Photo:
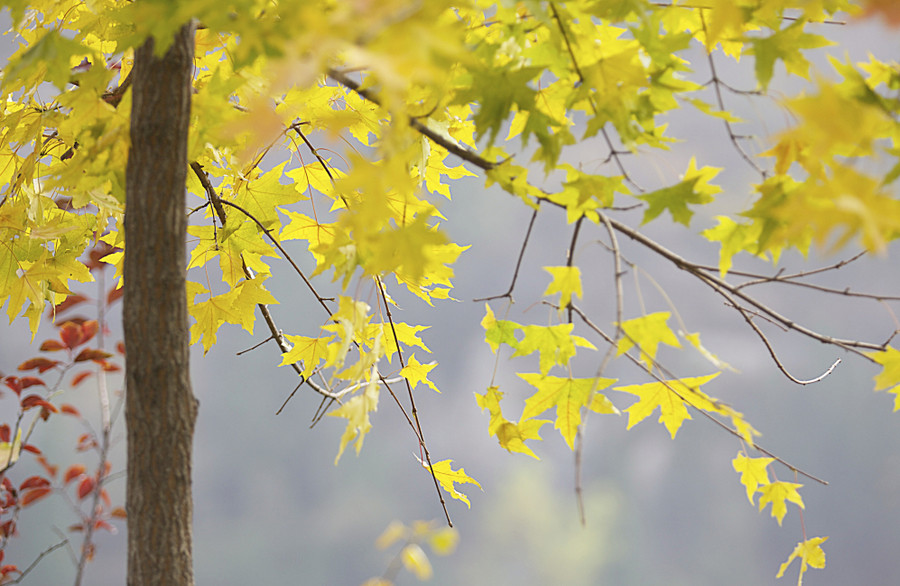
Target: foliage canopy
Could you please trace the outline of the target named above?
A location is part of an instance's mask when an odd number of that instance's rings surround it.
[[[892,393],[900,411],[900,352],[886,343],[839,339],[796,323],[748,293],[747,281],[800,283],[805,274],[768,276],[731,272],[735,255],[753,255],[776,263],[784,251],[853,246],[881,254],[900,233],[896,180],[900,174],[900,66],[873,56],[862,64],[831,57],[832,72],[813,75],[807,53],[829,46],[827,29],[868,9],[896,19],[891,3],[841,0],[709,0],[702,3],[594,0],[564,2],[255,0],[207,1],[50,0],[7,3],[21,45],[3,71],[0,149],[0,295],[10,319],[26,318],[35,332],[45,307],[63,304],[77,285],[93,279],[83,254],[100,241],[109,247],[103,261],[120,269],[133,50],[151,35],[161,55],[177,30],[192,17],[198,21],[187,191],[194,197],[189,237],[191,340],[209,351],[225,323],[255,332],[258,310],[279,347],[282,366],[292,366],[309,391],[327,400],[327,415],[346,421],[335,460],[350,446],[359,454],[385,387],[407,386],[407,400],[390,393],[419,439],[424,467],[449,496],[470,504],[460,486],[478,482],[448,460],[431,461],[415,411],[414,393],[436,391],[424,326],[395,320],[391,290],[405,290],[429,306],[453,302],[453,265],[467,247],[448,238],[441,209],[452,204],[454,181],[476,175],[508,192],[511,204],[554,216],[571,237],[558,265],[549,267],[541,301],[552,308],[547,324],[521,324],[497,316],[511,305],[516,277],[506,293],[488,299],[482,324],[491,351],[511,350],[526,396],[518,405],[491,381],[475,401],[490,416],[487,431],[506,450],[532,456],[544,424],[551,423],[571,449],[580,450],[579,430],[587,413],[626,414],[628,429],[655,414],[673,438],[694,412],[719,422],[741,445],[732,465],[751,500],[781,523],[791,504],[803,509],[799,483],[776,480],[771,467],[785,464],[795,476],[806,474],[755,443],[757,432],[739,411],[700,389],[730,367],[684,325],[675,307],[653,312],[626,298],[621,275],[634,268],[620,252],[617,237],[628,237],[721,296],[761,339],[786,377],[803,385],[779,361],[762,328],[765,320],[883,366],[875,387]],[[699,152],[676,181],[645,188],[635,182],[628,168],[684,138],[669,134],[667,119],[686,107],[720,122],[724,144],[738,152],[754,175],[749,206],[699,233],[720,247],[718,267],[696,265],[648,236],[642,227],[667,217],[689,228],[696,209],[716,201],[730,172],[705,165]],[[810,90],[780,103],[792,120],[760,154],[738,132],[741,119],[729,110],[728,96],[739,93],[760,100],[781,71],[809,81]],[[296,272],[308,294],[294,304],[321,312],[321,328],[282,335],[269,307],[280,302],[265,287],[275,269]],[[615,266],[608,279],[610,303],[592,315],[581,304],[586,272],[578,253],[587,233],[597,235]],[[778,575],[797,557],[801,572],[824,566],[823,537],[804,536]],[[659,361],[661,346],[702,354],[710,369],[685,374]],[[756,84],[739,90],[724,83],[716,68],[737,60],[753,62]],[[602,376],[612,360],[634,362],[633,378],[619,381]],[[19,424],[0,447],[8,466],[19,457]],[[587,148],[605,153],[600,163],[582,157]]]

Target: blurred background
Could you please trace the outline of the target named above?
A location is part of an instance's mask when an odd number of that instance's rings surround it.
[[[429,553],[435,572],[430,584],[582,584],[753,585],[775,583],[775,573],[803,536],[797,506],[790,505],[782,526],[750,504],[731,463],[741,444],[699,415],[684,424],[674,442],[655,414],[626,433],[627,416],[589,415],[585,429],[583,483],[587,523],[580,525],[574,490],[574,457],[552,425],[543,428],[544,441],[531,446],[542,460],[505,452],[487,432],[488,417],[473,400],[494,380],[506,394],[504,415],[515,420],[530,388],[513,373],[534,370],[528,359],[493,355],[483,339],[484,303],[471,300],[506,292],[532,211],[476,177],[453,184],[453,201],[439,204],[450,239],[469,248],[455,266],[453,300],[431,308],[394,286],[390,291],[400,306],[393,316],[402,322],[432,325],[421,337],[435,354],[415,353],[420,362],[439,361],[431,376],[441,395],[420,386],[416,393],[420,420],[434,461],[450,458],[482,484],[459,486],[471,499],[471,509],[447,497],[448,508],[461,537],[456,553],[443,558]],[[443,520],[431,477],[417,464],[417,440],[385,392],[359,458],[350,450],[333,466],[344,422],[330,417],[309,429],[320,399],[303,388],[277,417],[275,413],[297,382],[271,342],[252,352],[235,356],[267,337],[260,319],[254,337],[227,325],[206,357],[195,347],[191,378],[201,405],[195,442],[195,563],[197,584],[358,584],[383,572],[400,546],[379,551],[373,542],[391,521]],[[704,345],[741,372],[722,374],[703,389],[737,408],[763,434],[759,443],[796,466],[830,482],[827,488],[801,477],[806,536],[826,536],[827,568],[806,574],[808,585],[893,584],[900,570],[896,548],[900,523],[900,425],[890,395],[872,393],[875,366],[807,339],[766,328],[785,366],[798,378],[816,378],[838,358],[845,360],[823,382],[804,387],[792,384],[776,369],[763,345],[735,312],[689,276],[619,237],[624,255],[662,285],[690,331],[702,332]],[[690,229],[661,220],[646,227],[649,235],[690,260],[715,266],[719,249],[696,235],[720,214],[746,208],[756,175],[731,146],[724,127],[682,108],[670,117],[669,135],[687,140],[668,151],[623,159],[636,182],[649,189],[675,182],[693,154],[700,165],[722,166],[718,201],[698,210]],[[766,284],[751,292],[806,326],[832,336],[882,342],[900,325],[885,304]],[[536,303],[549,281],[543,266],[564,264],[571,231],[560,211],[547,209],[539,213],[507,318],[522,323],[547,324],[553,311]],[[584,308],[610,332],[615,314],[611,258],[598,241],[607,241],[604,230],[584,231],[577,253],[585,284]],[[276,261],[267,285],[282,303],[271,310],[285,333],[312,335],[324,320],[301,281]],[[28,538],[12,542],[5,559],[23,566],[59,539],[56,532],[75,521],[65,502],[55,499],[21,514]],[[812,280],[819,284],[889,295],[900,294],[895,248],[884,258],[868,257]],[[851,60],[898,58],[897,36],[872,20],[825,29]],[[764,137],[790,122],[775,99],[726,95],[726,107],[752,122],[738,129]],[[112,585],[125,583],[125,525],[119,535],[98,534],[96,559],[88,568],[86,584]],[[25,322],[0,327],[0,371],[10,374],[56,331],[46,319],[33,343]],[[56,464],[76,461],[72,444],[81,430],[71,418],[56,417],[36,430],[35,440]],[[25,583],[66,584],[74,573],[68,556],[62,549],[46,557]],[[679,376],[710,374],[715,369],[696,352],[663,348],[659,359]],[[615,173],[600,143],[586,142],[565,152],[587,171]],[[791,272],[834,263],[855,253],[850,248],[833,255],[803,257],[787,253],[778,265]],[[718,55],[720,73],[730,85],[753,89],[752,63],[735,64]],[[668,303],[644,275],[637,279],[647,312],[671,310]],[[591,336],[600,352],[581,351],[575,363],[579,376],[592,376],[607,347]],[[628,384],[648,381],[637,368],[618,360],[605,374]],[[96,402],[91,384],[83,384],[62,398],[89,413]],[[631,270],[626,278],[626,317],[642,315]],[[791,95],[804,85],[780,74],[773,80],[771,96]],[[773,274],[777,269],[757,259],[737,258],[735,268]],[[11,392],[0,397],[0,421],[15,416]],[[117,425],[116,469],[123,469],[124,427]],[[621,410],[632,402],[632,396],[612,391],[608,395]],[[110,319],[112,341],[122,339],[118,310]],[[124,477],[110,487],[116,501],[124,503]],[[637,226],[641,209],[615,215]],[[796,481],[789,469],[775,467],[779,480]],[[499,318],[506,312],[504,300],[490,303]],[[782,581],[793,583],[799,570],[796,562]],[[305,254],[294,241],[291,252],[311,266]],[[699,59],[696,82],[710,78]],[[418,583],[411,574],[401,573],[397,584]],[[831,68],[817,57],[816,70],[826,76]],[[767,148],[761,142],[747,146],[755,154]],[[15,40],[4,36],[6,56]]]

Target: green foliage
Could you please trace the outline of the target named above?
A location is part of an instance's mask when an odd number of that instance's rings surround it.
[[[592,268],[578,256],[579,230],[595,229],[618,266],[624,261],[614,233],[629,237],[717,291],[755,328],[752,311],[807,336],[854,350],[885,367],[875,386],[899,396],[898,351],[883,344],[848,344],[795,326],[725,283],[735,258],[746,254],[776,261],[784,251],[853,246],[880,253],[900,235],[900,205],[895,192],[900,169],[900,68],[873,55],[867,63],[832,62],[831,78],[818,78],[814,90],[782,102],[795,122],[772,138],[763,158],[772,159],[772,170],[745,154],[731,125],[741,123],[719,96],[714,107],[703,93],[707,66],[716,58],[753,59],[757,85],[765,91],[779,67],[803,79],[811,76],[806,53],[829,43],[808,25],[859,8],[847,0],[809,2],[708,0],[702,7],[641,1],[493,2],[487,0],[350,2],[287,0],[184,1],[59,0],[7,3],[22,43],[3,71],[0,149],[0,297],[11,320],[24,315],[35,332],[44,308],[67,300],[73,283],[92,280],[80,256],[98,239],[121,248],[133,50],[151,34],[164,52],[174,31],[190,17],[198,20],[188,190],[194,197],[189,239],[191,339],[210,352],[225,323],[253,332],[259,307],[281,349],[282,365],[292,365],[311,390],[329,400],[330,416],[347,420],[335,461],[352,442],[359,454],[385,385],[402,382],[413,396],[437,385],[429,378],[437,362],[422,363],[412,352],[431,353],[421,335],[427,327],[394,321],[392,291],[406,290],[429,306],[452,301],[454,264],[467,247],[449,238],[441,211],[463,177],[481,175],[536,211],[561,209],[560,226],[575,225],[564,265],[544,267],[552,279],[541,297],[556,310],[549,324],[523,324],[496,318],[489,304],[482,324],[489,349],[538,365],[516,369],[525,394],[518,422],[505,418],[511,400],[493,383],[475,400],[489,415],[488,432],[505,449],[537,458],[532,445],[550,420],[573,450],[586,413],[619,414],[619,410],[602,391],[616,381],[602,376],[610,361],[640,365],[617,390],[638,397],[625,411],[629,429],[658,410],[672,439],[694,410],[716,419],[752,451],[757,433],[741,413],[699,390],[720,374],[672,373],[660,363],[659,348],[680,352],[679,334],[719,370],[734,370],[700,344],[699,333],[676,332],[667,325],[674,312],[626,309],[618,267],[604,321],[589,319],[580,306]],[[664,151],[679,137],[667,136],[667,118],[685,104],[726,128],[734,146],[760,174],[746,209],[701,232],[719,247],[718,276],[670,252],[616,215],[621,208],[642,207],[642,226],[666,216],[684,226],[722,190],[710,182],[722,171],[692,157],[683,177],[643,190],[630,178],[628,155]],[[732,462],[752,504],[757,491],[780,525],[790,502],[804,508],[797,484],[768,480],[775,459],[743,454]],[[268,306],[280,303],[265,286],[275,269],[297,272],[304,288],[290,304],[322,310],[319,328],[282,335],[269,320]],[[452,498],[471,503],[455,486],[477,481],[445,460],[431,464],[426,451],[423,466]],[[817,538],[802,541],[778,575],[798,556],[803,568],[825,566]],[[607,157],[598,171],[573,162],[580,147],[600,144]],[[423,563],[413,547],[407,566],[424,577]],[[337,292],[332,298],[319,293],[331,279]],[[104,258],[121,269],[121,249]],[[583,360],[600,367],[582,377]],[[724,87],[712,69],[715,90]]]

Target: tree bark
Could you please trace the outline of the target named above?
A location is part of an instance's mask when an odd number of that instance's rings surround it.
[[[124,327],[126,351],[127,497],[128,527],[128,586],[193,585],[191,468],[192,444],[197,407],[189,379],[189,335],[186,292],[185,244],[186,224],[185,189],[194,46],[194,24],[185,25],[177,34],[173,45],[163,57],[156,57],[152,38],[135,52],[130,136],[131,144],[126,174]]]

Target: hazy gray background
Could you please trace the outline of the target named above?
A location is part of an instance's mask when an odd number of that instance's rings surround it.
[[[626,433],[627,418],[591,415],[586,430],[584,478],[588,526],[579,525],[573,490],[573,457],[556,431],[545,425],[543,442],[532,446],[542,461],[504,452],[487,433],[487,415],[480,413],[472,395],[490,384],[495,358],[483,340],[484,305],[470,300],[506,291],[530,212],[501,191],[483,189],[480,178],[456,183],[453,202],[441,204],[447,232],[458,243],[473,246],[457,262],[454,301],[430,309],[394,288],[400,321],[433,324],[423,337],[441,364],[432,374],[443,395],[417,390],[420,418],[434,460],[450,458],[481,482],[484,491],[463,485],[473,508],[452,500],[447,504],[461,535],[459,550],[450,557],[429,556],[436,569],[432,584],[584,584],[753,585],[775,583],[775,572],[802,537],[797,507],[790,505],[782,527],[750,505],[730,462],[741,446],[699,415],[686,422],[673,442],[655,415]],[[269,345],[236,359],[235,354],[266,337],[261,319],[253,339],[235,327],[220,330],[219,343],[206,357],[196,350],[192,376],[201,403],[195,450],[195,559],[198,584],[355,584],[382,573],[395,549],[379,552],[372,543],[391,520],[442,519],[431,478],[419,468],[415,438],[384,393],[360,458],[348,451],[337,468],[332,465],[344,421],[326,417],[313,431],[307,428],[320,400],[307,391],[299,393],[280,416],[273,415],[296,382]],[[770,332],[783,361],[798,378],[816,377],[838,357],[846,359],[824,382],[804,388],[791,384],[775,368],[757,337],[713,293],[620,237],[625,256],[638,263],[665,287],[691,331],[702,331],[704,344],[742,372],[723,374],[703,389],[737,407],[763,434],[760,443],[796,465],[830,481],[825,488],[802,478],[807,536],[827,536],[827,569],[809,571],[808,585],[889,584],[900,571],[896,553],[900,523],[900,465],[896,452],[900,431],[891,396],[872,393],[874,366],[807,339]],[[670,153],[624,160],[638,182],[650,189],[675,180],[695,152],[699,163],[725,167],[717,181],[725,188],[715,204],[697,214],[690,230],[660,222],[649,234],[691,259],[715,265],[719,250],[695,235],[718,213],[746,207],[754,174],[735,154],[721,125],[698,119],[685,109],[673,116],[670,134],[691,140]],[[883,306],[770,286],[755,292],[801,323],[827,334],[881,341],[897,327]],[[556,209],[540,213],[509,318],[524,323],[546,323],[549,311],[534,304],[549,281],[541,266],[563,264],[570,231]],[[606,240],[602,230],[583,231],[578,253],[585,279],[584,307],[606,328],[615,315],[609,256],[593,241]],[[282,304],[272,310],[285,332],[311,334],[324,318],[285,263],[273,263],[276,276],[267,282]],[[70,525],[63,504],[41,504],[20,517],[27,538],[14,542],[5,559],[23,565],[58,539],[50,527]],[[900,292],[894,257],[866,259],[815,281],[888,294]],[[897,58],[897,39],[874,23],[827,29],[857,61],[870,49],[883,58]],[[124,584],[125,538],[101,534],[87,584]],[[31,348],[25,322],[0,327],[0,370],[9,374],[19,362],[36,354],[38,342],[55,334],[45,323]],[[58,463],[72,460],[70,445],[80,429],[58,417],[40,428],[34,443],[45,446]],[[751,131],[761,133],[782,127],[787,117],[773,102],[726,96],[727,105],[747,117],[764,117]],[[507,393],[506,416],[514,420],[529,389],[512,373],[530,368],[528,359],[510,363],[502,353],[497,381]],[[67,583],[72,570],[65,553],[59,550],[42,563],[28,584]],[[695,352],[662,350],[661,360],[681,376],[714,372]],[[589,171],[615,171],[598,165],[607,152],[591,142],[565,153]],[[752,64],[743,63],[724,74],[731,85],[752,88]],[[670,309],[645,278],[640,285],[649,312]],[[579,376],[591,375],[605,347],[592,337],[602,352],[578,354]],[[628,383],[646,381],[638,370],[623,363],[608,372]],[[96,402],[87,383],[65,398],[87,408]],[[628,318],[641,315],[629,274]],[[10,419],[14,408],[7,393],[0,400],[0,420]],[[791,271],[805,267],[799,255],[787,254],[781,263]],[[631,397],[611,391],[610,396],[620,409],[630,405]],[[778,76],[772,94],[798,87]],[[738,267],[769,271],[761,261],[744,259]],[[811,261],[816,266],[849,256],[850,252]],[[799,565],[795,562],[783,582],[794,583]],[[778,479],[793,481],[790,471],[777,467]],[[619,214],[635,223],[642,211]],[[697,81],[709,78],[698,64]],[[398,583],[417,583],[408,573]],[[308,262],[296,242],[293,252]]]

